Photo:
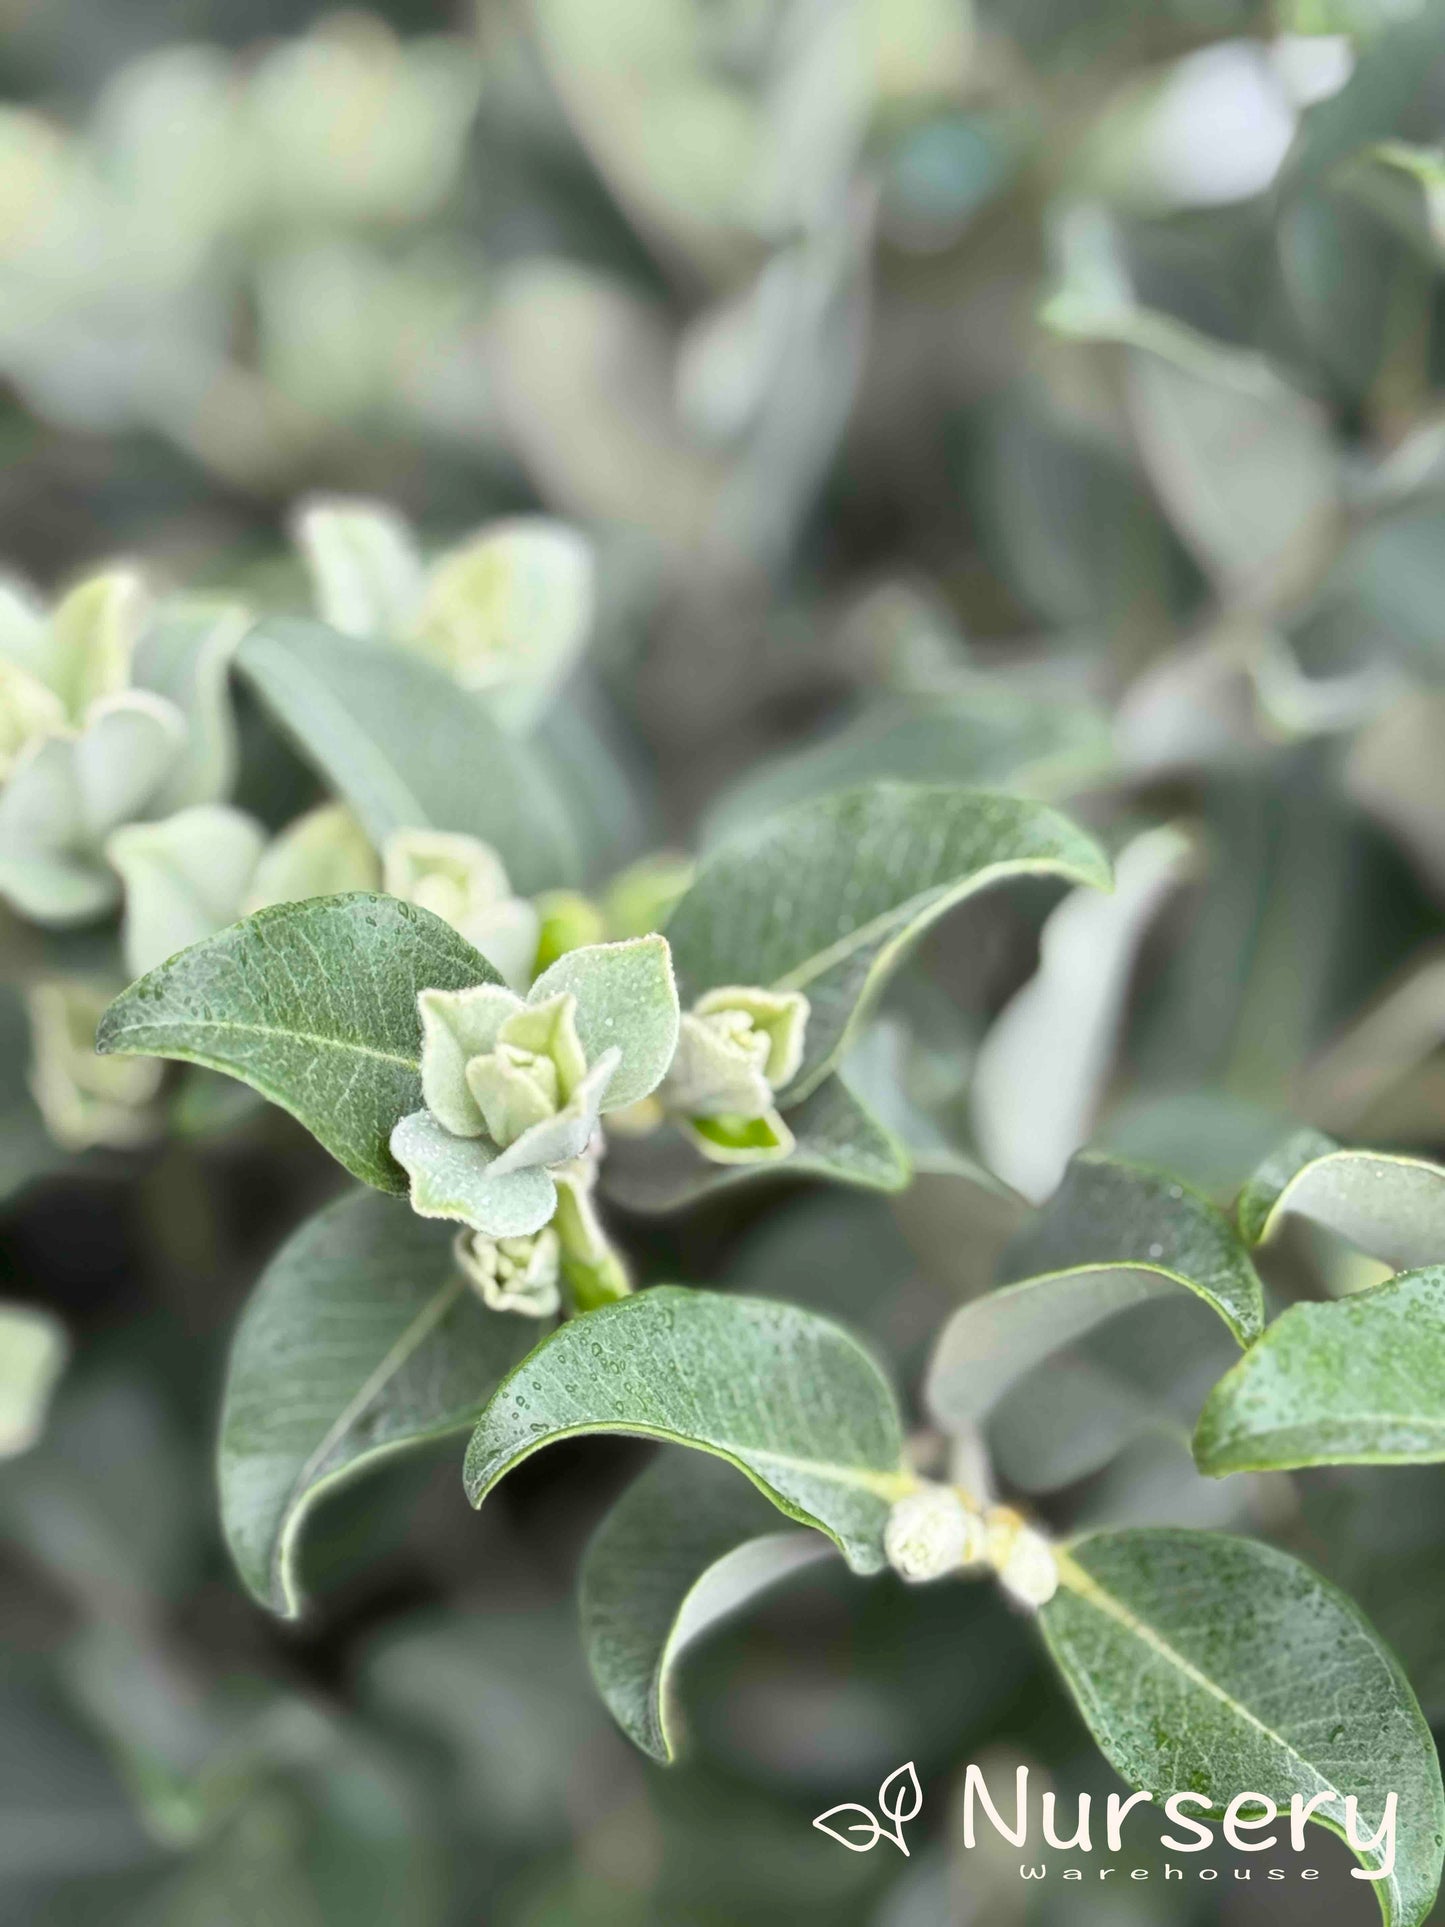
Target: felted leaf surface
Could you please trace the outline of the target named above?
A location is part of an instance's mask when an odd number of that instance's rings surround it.
[[[567,953],[540,975],[526,998],[533,1005],[564,992],[576,997],[576,1028],[589,1064],[595,1064],[609,1049],[620,1049],[622,1059],[607,1085],[602,1109],[613,1110],[648,1096],[665,1074],[677,1042],[679,1019],[677,994],[667,940],[655,935],[609,944],[587,945]]]
[[[811,1003],[802,1067],[782,1097],[784,1110],[816,1088],[845,1047],[858,1017],[910,945],[932,921],[969,895],[1010,875],[1040,874],[1108,887],[1109,864],[1096,843],[1061,814],[1033,801],[949,787],[882,782],[814,799],[744,832],[709,858],[666,925],[684,1001],[723,983],[803,990]]]
[[[387,897],[360,893],[279,905],[255,914],[172,958],[134,984],[109,1007],[97,1032],[97,1051],[155,1055],[199,1063],[239,1078],[299,1119],[353,1175],[385,1191],[405,1192],[405,1178],[390,1154],[388,1138],[399,1119],[421,1108],[419,990],[498,982],[495,970],[456,933],[432,913]]]
[[[580,1607],[584,1644],[599,1693],[630,1739],[653,1758],[668,1764],[677,1754],[677,1725],[672,1699],[674,1672],[685,1651],[728,1615],[796,1571],[828,1555],[830,1546],[818,1533],[781,1530],[775,1507],[727,1465],[695,1454],[667,1452],[646,1470],[614,1506],[588,1548],[580,1575]]]
[[[1288,1216],[1304,1217],[1399,1271],[1445,1261],[1445,1169],[1421,1159],[1396,1154],[1341,1148],[1319,1132],[1305,1131],[1289,1139],[1261,1165],[1242,1191],[1236,1211],[1241,1231],[1250,1244],[1264,1243],[1279,1232]]]
[[[1315,1821],[1343,1834],[1345,1795],[1358,1798],[1361,1830],[1368,1836],[1379,1826],[1388,1792],[1398,1793],[1396,1868],[1375,1890],[1390,1927],[1413,1927],[1429,1914],[1439,1882],[1445,1821],[1439,1765],[1431,1735],[1400,1666],[1351,1601],[1297,1560],[1260,1543],[1212,1533],[1143,1529],[1099,1532],[1074,1545],[1061,1563],[1062,1586],[1039,1616],[1050,1651],[1103,1753],[1128,1782],[1163,1801],[1172,1791],[1196,1791],[1222,1806],[1246,1790],[1266,1795],[1287,1810],[1292,1795],[1329,1794]]]
[[[914,1483],[902,1465],[902,1440],[894,1395],[876,1364],[852,1336],[834,1323],[784,1303],[658,1286],[602,1307],[563,1326],[533,1352],[498,1389],[468,1447],[464,1482],[473,1504],[479,1504],[503,1475],[532,1453],[561,1438],[596,1432],[639,1434],[713,1453],[739,1468],[788,1516],[827,1533],[858,1573],[876,1572],[884,1564],[881,1539],[890,1503]]]
[[[733,1185],[769,1177],[815,1177],[868,1189],[894,1191],[904,1188],[910,1179],[909,1157],[900,1139],[869,1112],[839,1076],[831,1076],[786,1117],[795,1139],[794,1149],[785,1158],[758,1164],[712,1163],[677,1131],[665,1127],[640,1140],[613,1139],[603,1166],[603,1185],[607,1195],[626,1208],[648,1216],[680,1209]]]
[[[526,894],[571,880],[575,865],[572,841],[547,774],[518,739],[504,731],[443,671],[410,652],[361,638],[344,636],[320,623],[275,617],[257,626],[241,643],[237,665],[304,753],[351,806],[378,848],[397,829],[432,828],[477,835],[499,851],[514,888]]]
[[[1099,1153],[1075,1156],[1057,1193],[1006,1248],[1000,1269],[1013,1282],[962,1307],[943,1328],[929,1373],[925,1395],[936,1420],[949,1428],[971,1423],[986,1414],[1025,1373],[1120,1311],[1183,1288],[1210,1305],[1241,1345],[1248,1343],[1264,1325],[1261,1285],[1245,1251],[1216,1207],[1177,1179]]]
[[[1198,1421],[1193,1449],[1201,1470],[1216,1476],[1235,1471],[1339,1463],[1397,1464],[1445,1460],[1445,1265],[1412,1272],[1332,1302],[1297,1303],[1287,1308],[1212,1390]]]
[[[494,1386],[535,1335],[530,1322],[488,1312],[451,1261],[454,1227],[425,1221],[389,1199],[358,1191],[324,1209],[293,1234],[264,1273],[238,1327],[229,1365],[219,1451],[221,1521],[238,1570],[256,1600],[288,1618],[300,1611],[298,1552],[304,1521],[325,1492],[396,1451],[461,1430],[474,1421]]]

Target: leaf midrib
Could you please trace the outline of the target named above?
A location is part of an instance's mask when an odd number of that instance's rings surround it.
[[[897,924],[906,924],[941,897],[955,903],[995,879],[1008,875],[1045,873],[1085,880],[1085,874],[1079,865],[1065,859],[1005,859],[985,865],[953,883],[933,885],[881,913],[773,980],[773,989],[800,989],[877,938],[885,938]]]
[[[282,1529],[278,1534],[270,1563],[273,1595],[289,1599],[286,1572],[295,1527],[303,1513],[315,1479],[331,1453],[377,1396],[443,1319],[465,1289],[466,1280],[458,1273],[451,1276],[395,1339],[377,1365],[338,1414],[305,1461],[287,1493],[281,1511]]]
[[[1276,1746],[1317,1782],[1316,1791],[1327,1791],[1333,1800],[1341,1801],[1341,1794],[1297,1748],[1265,1723],[1183,1655],[1145,1621],[1141,1619],[1083,1568],[1070,1554],[1058,1548],[1055,1555],[1061,1582],[1080,1598],[1116,1622],[1221,1705]]]
[[[420,1059],[381,1050],[357,1041],[297,1030],[284,1026],[246,1023],[241,1021],[186,1017],[178,1020],[178,1026],[187,1030],[218,1034],[234,1033],[282,1039],[311,1046],[365,1056],[416,1072],[420,1071]],[[113,1034],[117,1041],[132,1035],[143,1035],[152,1030],[164,1030],[170,1027],[151,1019],[117,1029]]]

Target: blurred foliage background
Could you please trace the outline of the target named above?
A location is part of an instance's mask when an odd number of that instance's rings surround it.
[[[569,696],[598,759],[587,785],[597,875],[652,847],[690,848],[772,804],[869,773],[948,777],[1059,798],[1134,855],[1129,927],[1048,924],[1057,890],[976,903],[931,938],[871,1037],[927,1120],[1036,1199],[1086,1138],[1164,1162],[1224,1197],[1293,1122],[1376,1142],[1445,1150],[1445,414],[1442,410],[1445,10],[1395,0],[479,0],[343,13],[265,0],[0,0],[0,527],[5,565],[49,591],[113,556],[264,609],[306,602],[287,518],[314,491],[382,496],[439,543],[521,508],[575,519],[598,545],[600,597],[593,646]],[[44,1436],[3,1471],[0,1912],[26,1927],[383,1927],[617,1923],[1307,1920],[1311,1892],[1190,1889],[1021,1887],[1013,1860],[958,1850],[956,1798],[964,1762],[1031,1760],[1064,1792],[1112,1783],[1015,1616],[983,1590],[807,1575],[699,1654],[687,1681],[692,1757],[663,1773],[614,1735],[584,1676],[570,1594],[579,1551],[637,1454],[592,1442],[543,1455],[473,1517],[451,1452],[401,1464],[328,1505],[307,1556],[318,1603],[299,1630],[276,1627],[245,1601],[219,1545],[210,1465],[225,1343],[257,1268],[339,1175],[279,1114],[66,1154],[47,1135],[26,1082],[32,1047],[15,997],[5,1007],[3,1295],[56,1311],[73,1346]],[[1190,1469],[1182,1419],[1217,1366],[1142,1314],[1132,1333],[1005,1403],[994,1448],[1008,1477],[1069,1515],[1265,1528],[1352,1587],[1402,1654],[1428,1715],[1445,1718],[1441,1481],[1430,1471],[1203,1482]],[[985,1282],[1002,1233],[944,1159],[897,1202],[791,1186],[628,1230],[645,1276],[732,1283],[830,1309],[865,1328],[912,1393],[929,1339],[952,1305]],[[913,1757],[927,1791],[912,1858],[844,1854],[807,1823]],[[274,828],[313,798],[312,780],[244,700],[242,800]],[[1299,1238],[1274,1260],[1274,1288],[1346,1290],[1377,1275],[1346,1249]],[[1373,1917],[1370,1894],[1336,1882],[1340,1919]]]

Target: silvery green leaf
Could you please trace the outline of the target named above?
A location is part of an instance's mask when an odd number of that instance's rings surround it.
[[[258,695],[355,813],[378,849],[396,829],[436,828],[479,836],[499,851],[515,889],[528,893],[570,880],[575,866],[572,836],[553,795],[546,771],[525,746],[496,726],[481,703],[462,692],[448,675],[409,651],[341,635],[319,623],[274,617],[255,628],[241,643],[237,664]]]
[[[1194,845],[1184,831],[1168,826],[1143,832],[1115,858],[1115,891],[1078,890],[1050,915],[1041,935],[1039,969],[998,1016],[978,1052],[970,1093],[974,1132],[985,1163],[1011,1185],[1037,1200],[1057,1186],[1070,1155],[1088,1140],[1111,1074],[1138,950],[1160,909],[1186,873]]]
[[[310,897],[380,889],[380,865],[364,832],[345,805],[322,804],[295,819],[269,843],[257,862],[243,908],[248,912]]]
[[[146,589],[141,575],[131,568],[115,568],[85,579],[61,598],[50,615],[45,643],[44,678],[61,698],[71,719],[79,723],[93,704],[120,695],[130,680],[132,655],[146,609]]]
[[[1283,382],[1260,357],[1227,349],[1161,314],[1122,306],[1095,311],[1060,301],[1045,316],[1061,332],[1117,342],[1124,348],[1129,405],[1145,466],[1179,531],[1207,570],[1231,593],[1258,596],[1271,594],[1277,580],[1295,581],[1318,561],[1336,526],[1341,484],[1326,421],[1318,405]]]
[[[464,688],[487,693],[494,712],[512,726],[525,726],[537,715],[577,662],[592,624],[594,597],[594,563],[590,545],[579,533],[562,523],[535,515],[488,525],[476,538],[438,558],[431,567],[413,627],[414,643],[446,668]]]
[[[528,1322],[487,1312],[452,1260],[453,1227],[430,1223],[390,1200],[362,1191],[349,1194],[308,1220],[285,1244],[264,1273],[237,1329],[228,1371],[219,1452],[220,1499],[224,1532],[242,1578],[258,1601],[288,1618],[300,1611],[298,1556],[301,1532],[314,1506],[327,1492],[396,1451],[460,1431],[473,1423],[495,1383],[527,1346]]]
[[[629,1739],[664,1765],[676,1758],[677,1724],[672,1677],[685,1652],[720,1622],[787,1577],[829,1555],[830,1547],[819,1533],[781,1530],[775,1508],[728,1466],[694,1454],[666,1451],[627,1491],[609,1513],[587,1550],[580,1574],[580,1610],[584,1643],[597,1689]]]
[[[1027,800],[946,787],[882,782],[808,801],[741,834],[704,862],[692,887],[669,918],[667,929],[680,985],[688,1001],[715,985],[751,983],[805,992],[811,1005],[802,1070],[780,1099],[785,1112],[819,1084],[844,1050],[869,1003],[921,933],[955,904],[992,883],[1017,875],[1043,875],[1108,887],[1108,862],[1092,839],[1055,811]]]
[[[159,1062],[101,1058],[94,1049],[98,1026],[111,992],[108,986],[85,978],[44,977],[29,985],[26,998],[31,1034],[29,1088],[52,1139],[73,1152],[101,1145],[123,1149],[133,1148],[154,1137],[159,1123],[153,1106],[165,1069]]]
[[[247,814],[223,805],[203,803],[152,823],[134,824],[111,833],[105,853],[121,877],[125,891],[123,942],[128,975],[136,978],[190,944],[214,934],[235,920],[244,905],[266,838],[262,826]]]
[[[1092,1152],[1073,1158],[1058,1192],[1010,1242],[999,1269],[1010,1283],[963,1306],[942,1330],[930,1369],[925,1397],[936,1420],[947,1429],[959,1429],[980,1420],[1026,1372],[1128,1307],[1184,1289],[1214,1309],[1241,1346],[1253,1340],[1263,1326],[1262,1288],[1246,1253],[1217,1207],[1175,1178]]]
[[[293,533],[311,576],[317,609],[324,623],[346,635],[396,641],[410,626],[421,599],[425,576],[422,560],[406,520],[387,505],[359,498],[322,498],[305,502],[294,520]]]
[[[40,1438],[51,1397],[70,1352],[65,1330],[56,1317],[42,1307],[9,1303],[0,1305],[0,1460],[26,1451]]]
[[[456,989],[496,980],[490,966],[446,925],[426,911],[378,895],[322,897],[260,911],[170,960],[129,988],[108,1010],[97,1035],[97,1050],[168,1057],[199,1063],[239,1078],[297,1117],[353,1175],[385,1191],[404,1192],[406,1183],[387,1146],[392,1128],[421,1105],[419,992],[426,988]]]
[[[819,742],[743,778],[712,807],[704,821],[703,842],[716,847],[749,826],[811,797],[881,779],[1007,787],[1011,792],[1050,796],[1107,768],[1113,758],[1107,718],[1077,702],[1026,698],[1003,682],[978,677],[961,686],[887,697]]]
[[[426,1106],[450,1133],[463,1137],[482,1136],[486,1122],[465,1076],[469,1060],[492,1051],[503,1023],[523,1006],[516,994],[499,984],[481,984],[460,991],[424,990],[417,1001],[422,1034],[421,1077]]]
[[[1051,1653],[1103,1753],[1129,1784],[1162,1800],[1173,1792],[1193,1792],[1220,1808],[1245,1790],[1266,1795],[1287,1813],[1292,1796],[1325,1796],[1312,1818],[1338,1835],[1345,1831],[1345,1797],[1355,1796],[1365,1839],[1379,1827],[1389,1794],[1398,1796],[1394,1870],[1374,1885],[1387,1927],[1417,1927],[1431,1911],[1440,1879],[1445,1808],[1434,1742],[1400,1666],[1353,1603],[1303,1564],[1269,1546],[1212,1532],[1141,1529],[1097,1532],[1074,1544],[1060,1560],[1061,1587],[1039,1617]],[[1356,1851],[1364,1868],[1380,1869],[1379,1848]]]
[[[428,1109],[420,1109],[399,1120],[389,1135],[390,1152],[410,1178],[409,1195],[412,1209],[421,1216],[463,1222],[487,1236],[497,1238],[531,1235],[548,1222],[556,1207],[555,1185],[540,1162],[497,1173],[498,1148],[486,1138],[453,1136]]]
[[[1250,1245],[1266,1242],[1278,1233],[1289,1216],[1299,1216],[1319,1225],[1398,1271],[1445,1261],[1445,1168],[1403,1154],[1344,1149],[1323,1134],[1307,1129],[1286,1140],[1261,1165],[1243,1189],[1236,1209],[1241,1232]]]
[[[496,1177],[534,1167],[561,1164],[582,1156],[588,1149],[595,1134],[608,1085],[613,1081],[621,1061],[616,1047],[606,1051],[592,1064],[558,1111],[535,1122],[509,1141],[497,1161]]]
[[[795,1143],[787,1156],[771,1162],[719,1163],[705,1158],[682,1133],[667,1125],[637,1141],[614,1134],[602,1169],[605,1194],[628,1209],[650,1216],[686,1207],[732,1185],[767,1177],[814,1177],[874,1190],[901,1191],[910,1181],[910,1162],[901,1140],[866,1109],[839,1076],[831,1076],[785,1117]]]
[[[1288,1468],[1331,1463],[1402,1464],[1445,1460],[1445,1265],[1407,1273],[1332,1302],[1300,1302],[1288,1307],[1212,1390],[1199,1419],[1193,1447],[1200,1469],[1215,1476],[1237,1471]]]
[[[79,734],[49,737],[32,745],[17,761],[0,795],[0,892],[26,917],[50,926],[78,922],[103,914],[118,898],[119,886],[103,857],[103,842],[112,829],[145,813],[184,742],[184,724],[173,704],[138,691],[97,703]]]
[[[677,1043],[679,1024],[678,998],[669,944],[662,936],[650,935],[610,944],[589,945],[569,951],[542,973],[527,995],[531,1005],[566,992],[576,999],[575,1024],[588,1062],[594,1064],[605,1050],[618,1048],[622,1060],[605,1094],[602,1109],[607,1112],[635,1103],[655,1089],[668,1068]]]
[[[553,1332],[498,1388],[468,1447],[464,1480],[473,1505],[480,1504],[506,1472],[556,1438],[599,1432],[636,1434],[708,1451],[740,1469],[788,1516],[825,1532],[861,1574],[882,1569],[882,1530],[891,1502],[916,1483],[902,1464],[902,1443],[895,1397],[875,1363],[852,1336],[832,1322],[786,1304],[675,1287],[654,1287],[590,1312]]]
[[[160,605],[142,631],[134,653],[133,678],[136,685],[172,702],[184,717],[187,741],[151,806],[163,814],[192,805],[222,801],[232,790],[237,762],[236,733],[228,686],[231,663],[251,617],[237,605],[181,600]]]

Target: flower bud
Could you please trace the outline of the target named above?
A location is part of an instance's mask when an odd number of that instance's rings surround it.
[[[893,1504],[884,1532],[884,1550],[890,1566],[908,1583],[931,1581],[976,1564],[984,1557],[984,1522],[955,1489],[942,1485],[928,1485]]]
[[[459,1232],[454,1244],[455,1257],[464,1275],[491,1310],[538,1318],[553,1316],[560,1307],[560,1243],[556,1232],[548,1226],[534,1235],[495,1240],[473,1231]]]
[[[1007,1507],[994,1507],[988,1515],[986,1556],[1005,1590],[1022,1605],[1036,1611],[1052,1598],[1058,1587],[1058,1570],[1051,1543],[1045,1534],[1022,1519],[1018,1513]]]

